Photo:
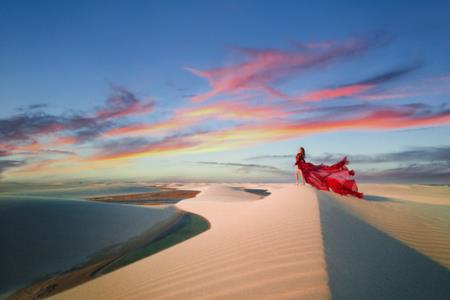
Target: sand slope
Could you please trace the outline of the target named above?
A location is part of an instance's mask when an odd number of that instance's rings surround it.
[[[318,196],[322,229],[330,288],[333,299],[354,299],[377,300],[381,299],[406,300],[440,299],[445,300],[450,299],[450,271],[446,268],[399,240],[376,227],[347,208],[345,202],[355,202],[363,206],[371,202],[347,197],[337,200],[333,194],[317,191]],[[402,222],[401,218],[398,222]]]
[[[340,205],[354,215],[426,256],[444,266],[450,270],[450,188],[440,186],[436,187],[415,185],[365,185],[366,190],[372,193],[366,195],[367,201],[359,201],[354,198],[343,197],[338,195],[329,193]],[[395,199],[383,197],[380,195],[396,195]],[[447,195],[443,192],[447,190]]]
[[[329,299],[330,294],[323,249],[317,198],[311,188],[290,186],[274,190],[272,195],[255,202],[255,196],[226,186],[212,186],[208,188],[202,187],[203,192],[196,198],[183,201],[178,204],[180,208],[202,215],[211,222],[211,230],[166,250],[78,287],[55,296],[56,299],[245,299]]]

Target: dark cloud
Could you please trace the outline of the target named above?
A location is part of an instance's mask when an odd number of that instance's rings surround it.
[[[309,105],[294,111],[298,113],[309,117],[303,119],[305,120],[315,121],[319,119],[331,120],[340,119],[357,114],[365,114],[375,112],[391,111],[395,110],[404,113],[412,118],[420,118],[435,117],[450,115],[450,110],[446,104],[441,104],[432,106],[424,103],[412,103],[393,106],[388,104],[384,104],[369,102],[362,102],[364,103],[359,103],[347,105],[330,105],[326,106],[322,105],[318,106],[314,104]]]
[[[185,132],[179,132],[165,137],[161,139],[155,139],[140,137],[127,137],[104,142],[98,143],[97,147],[102,153],[115,154],[134,152],[140,149],[147,149],[153,146],[158,146],[165,145],[172,141],[174,142],[178,140],[182,141],[183,139],[191,137],[200,134],[205,134],[211,131],[205,130],[190,130]]]
[[[382,31],[377,31],[366,34],[366,36],[357,38],[349,42],[351,43],[364,41],[365,44],[367,44],[367,47],[374,48],[380,47],[385,45],[391,41],[392,41],[393,37],[386,32]],[[326,41],[306,42],[293,41],[291,44],[297,49],[304,51],[311,51],[324,50],[338,46],[339,42],[335,40],[324,40]]]
[[[156,141],[151,141],[145,138],[123,138],[111,141],[104,142],[97,146],[99,150],[102,154],[122,154],[131,152],[143,148],[147,147],[150,145],[156,144]]]
[[[31,140],[30,136],[36,134],[44,133],[54,131],[62,125],[62,120],[58,117],[41,112],[29,112],[9,117],[11,118],[0,119],[0,140],[3,142],[26,141]]]
[[[416,164],[408,164],[406,165],[379,171],[363,171],[358,173],[357,176],[358,180],[377,182],[390,182],[388,183],[397,182],[413,183],[428,184],[450,184],[450,164],[446,163],[418,163]]]
[[[25,164],[25,161],[15,160],[0,160],[0,179],[2,174],[2,173],[9,169],[17,167],[19,167]]]
[[[72,151],[59,150],[53,149],[44,149],[34,152],[26,151],[16,152],[13,154],[20,155],[27,155],[44,154],[50,154],[69,155],[76,155],[76,153]]]
[[[349,160],[353,163],[370,163],[405,162],[442,162],[447,165],[450,164],[450,146],[443,146],[441,147],[419,147],[397,152],[387,153],[383,153],[372,155],[358,154],[360,155],[348,155]],[[335,162],[345,156],[344,154],[335,154],[327,153],[324,155],[310,158],[315,161],[320,161],[326,163],[330,163]]]
[[[42,103],[38,103],[34,104],[31,104],[27,106],[21,107],[18,109],[21,111],[25,111],[36,110],[43,109],[48,107],[48,104]]]
[[[54,115],[41,111],[37,111],[36,108],[43,108],[44,106],[38,104],[29,106],[25,112],[6,118],[0,119],[0,139],[4,144],[25,143],[29,143],[33,141],[35,136],[51,134],[63,133],[65,137],[73,137],[76,142],[81,143],[88,141],[100,135],[102,132],[115,126],[114,119],[136,114],[147,112],[153,110],[153,103],[149,102],[145,103],[136,98],[134,94],[124,89],[115,89],[113,94],[107,100],[105,106],[98,108],[94,114],[90,113],[85,114],[71,112],[67,112],[61,115]]]
[[[53,149],[45,149],[47,150],[43,150],[43,152],[48,153],[60,154],[69,155],[75,155],[76,153],[72,151],[57,150]]]
[[[197,94],[184,94],[180,96],[183,98],[191,98],[197,96]]]
[[[306,105],[303,107],[292,111],[302,116],[308,116],[303,118],[307,120],[309,119],[313,121],[319,118],[326,119],[331,118],[333,119],[345,117],[349,115],[355,115],[355,113],[366,113],[371,111],[371,110],[384,108],[382,105],[368,102],[355,104],[347,105],[336,105],[326,106],[322,105],[318,106],[314,104],[310,105]],[[391,108],[389,107],[386,106],[386,108]]]
[[[42,112],[28,112],[8,118],[0,119],[0,140],[5,143],[24,142],[32,142],[34,136],[41,135],[52,134],[62,132],[67,132],[71,135],[78,138],[80,142],[96,136],[104,130],[113,127],[112,122],[99,120],[93,117],[85,117],[78,115],[72,115],[58,116],[52,115]]]
[[[144,138],[125,138],[113,141],[101,143],[97,148],[98,152],[93,157],[93,159],[127,158],[136,154],[157,152],[162,151],[168,152],[173,151],[177,151],[180,149],[184,149],[198,145],[201,141],[194,141],[188,137],[202,132],[194,132],[190,133],[182,133],[169,136],[159,139],[154,139],[152,140]]]
[[[154,104],[151,100],[145,103],[139,99],[131,92],[123,88],[114,87],[112,95],[106,100],[106,105],[97,109],[96,116],[102,119],[108,119],[122,117],[130,115],[141,114],[146,113],[152,111],[154,107]]]
[[[11,154],[11,152],[6,150],[0,150],[0,157],[5,156],[10,156]]]
[[[324,90],[320,90],[314,94],[308,95],[312,100],[317,100],[323,97],[324,99],[329,98],[331,99],[343,97],[347,97],[361,95],[377,95],[381,90],[381,86],[385,83],[390,82],[403,77],[415,71],[420,68],[423,64],[423,62],[416,62],[406,66],[397,67],[364,79],[344,84],[336,85],[330,87]],[[329,93],[333,92],[336,94],[325,95],[323,96],[319,94],[325,92]],[[362,86],[368,87],[361,91]],[[371,91],[367,91],[368,88]]]
[[[72,135],[77,143],[82,143],[90,141],[94,139],[100,135],[105,131],[111,128],[115,125],[114,124],[110,122],[96,122],[87,127],[84,127],[78,130],[75,130]]]
[[[423,67],[423,62],[416,62],[412,64],[407,66],[395,68],[393,69],[374,76],[361,81],[350,84],[350,85],[363,84],[379,84],[387,82],[404,76],[415,71],[421,67],[422,65]]]

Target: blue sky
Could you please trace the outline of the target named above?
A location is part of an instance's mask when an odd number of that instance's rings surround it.
[[[431,157],[428,161],[421,161],[421,156],[403,161],[375,162],[377,157],[414,151],[439,155],[450,148],[448,107],[450,90],[450,3],[446,1],[349,1],[339,3],[322,1],[120,1],[4,1],[0,13],[0,97],[3,108],[0,112],[1,142],[0,172],[3,180],[35,180],[37,170],[44,180],[84,178],[94,179],[146,178],[154,180],[231,180],[237,176],[243,180],[288,181],[291,177],[291,159],[282,156],[293,155],[302,144],[315,162],[326,162],[342,154],[359,158],[363,155],[372,155],[352,166],[368,180],[393,177],[416,182],[449,182],[448,161]],[[365,118],[360,127],[343,125],[343,119]],[[115,133],[114,129],[139,125],[147,129]],[[279,155],[275,158],[252,158]],[[340,124],[323,123],[332,120]]]

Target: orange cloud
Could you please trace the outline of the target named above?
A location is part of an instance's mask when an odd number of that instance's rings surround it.
[[[445,111],[440,113],[425,113],[418,108],[412,107],[400,107],[402,108],[379,109],[367,113],[362,116],[332,120],[304,121],[281,121],[273,120],[261,123],[241,125],[227,129],[208,132],[202,132],[180,137],[172,137],[148,144],[139,145],[122,151],[100,153],[90,159],[94,160],[126,159],[147,156],[178,153],[190,153],[231,149],[262,143],[288,139],[304,135],[353,129],[359,130],[376,129],[386,130],[450,124],[450,112]]]
[[[253,104],[247,101],[220,101],[215,103],[186,108],[182,108],[174,112],[173,116],[165,120],[149,124],[132,124],[114,128],[105,132],[104,136],[110,137],[117,136],[138,136],[161,133],[170,132],[181,128],[185,128],[212,119],[219,119],[240,121],[257,120],[265,120],[269,117],[274,118],[278,118],[288,116],[290,112],[284,111],[281,107],[273,105]]]
[[[228,119],[240,121],[244,120],[259,119],[265,120],[269,117],[283,117],[290,114],[279,106],[262,104],[254,104],[247,101],[238,101],[230,100],[228,101],[221,101],[206,105],[185,109],[180,109],[177,113],[180,117],[191,118],[200,118],[215,117],[221,119]]]
[[[43,145],[42,145],[36,141],[32,141],[32,142],[26,145],[20,145],[14,146],[14,151],[20,151],[37,152],[43,149]]]
[[[63,137],[59,137],[55,138],[52,142],[49,143],[49,146],[56,147],[75,144],[77,143],[77,141],[76,137],[70,136],[67,136]]]

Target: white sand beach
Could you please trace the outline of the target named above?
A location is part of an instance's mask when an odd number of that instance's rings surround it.
[[[184,200],[176,205],[182,209],[201,215],[210,222],[211,227],[208,231],[167,249],[96,279],[51,297],[57,299],[341,299],[450,299],[450,187],[369,185],[362,185],[360,190],[366,194],[366,200],[339,196],[329,192],[319,192],[308,186],[296,186],[288,184],[185,184],[176,187],[201,191],[195,198]],[[272,194],[265,198],[237,189],[236,187],[266,189]]]

